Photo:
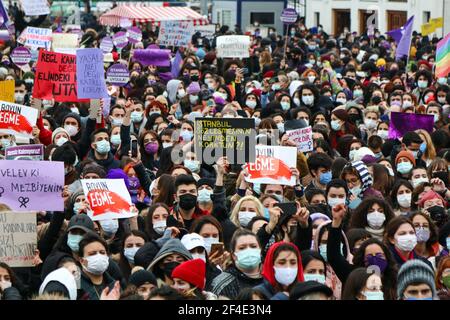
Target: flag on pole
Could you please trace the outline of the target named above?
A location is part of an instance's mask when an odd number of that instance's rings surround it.
[[[183,61],[183,59],[179,51],[180,50],[178,50],[174,59],[172,62],[171,71],[173,78],[178,78],[180,70],[181,70],[181,65]]]
[[[399,59],[403,58],[405,55],[409,59],[410,51],[412,34],[414,21],[414,17],[413,15],[401,29],[402,31],[402,36],[398,44],[396,52],[396,58]]]
[[[0,0],[0,27],[1,29],[6,28],[6,24],[8,21],[9,20],[8,15],[5,8],[4,7],[2,1]]]
[[[440,78],[447,77],[450,72],[450,32],[448,35],[437,44],[436,57],[436,66],[435,73],[437,78]]]
[[[396,29],[392,30],[385,33],[392,37],[397,45],[400,41],[402,37],[402,29]]]

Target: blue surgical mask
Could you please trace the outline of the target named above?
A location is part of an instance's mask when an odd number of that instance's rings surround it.
[[[190,170],[190,171],[194,172],[198,172],[200,168],[200,165],[198,161],[194,160],[184,160],[184,166]]]
[[[337,120],[332,120],[331,122],[331,126],[332,130],[337,131],[339,131],[340,130],[342,126],[340,122]]]
[[[397,164],[397,171],[401,173],[402,174],[407,174],[411,171],[413,167],[412,163],[408,161],[409,162],[402,162]]]
[[[75,214],[79,214],[80,211],[83,206],[84,205],[80,202],[76,202],[75,204],[74,202],[73,210]]]
[[[142,112],[134,111],[132,111],[130,117],[131,117],[131,121],[134,123],[138,123],[142,121],[143,117],[143,113]]]
[[[107,154],[110,150],[110,145],[109,141],[105,140],[101,140],[97,142],[96,143],[96,151],[100,154]]]
[[[111,135],[111,139],[110,137],[111,142],[114,146],[118,146],[121,142],[120,134],[114,134],[116,135]]]
[[[264,207],[264,217],[268,219],[270,219],[270,215],[269,210],[268,208]]]
[[[136,253],[139,249],[139,247],[132,247],[130,248],[125,248],[124,251],[124,255],[129,262],[129,263],[134,264],[134,258]]]
[[[321,244],[319,247],[319,251],[321,255],[324,259],[326,262],[327,260],[327,244]]]
[[[72,251],[74,252],[78,252],[79,248],[79,243],[83,237],[82,235],[74,235],[69,233],[68,235],[67,244]]]
[[[193,136],[193,133],[191,131],[187,130],[182,130],[184,131],[181,131],[180,135],[183,140],[184,141],[188,142],[192,140]]]
[[[248,248],[243,250],[236,253],[235,253],[237,257],[236,261],[236,265],[242,269],[246,270],[250,270],[255,268],[259,266],[261,262],[261,250],[258,248]]]
[[[281,106],[284,111],[288,110],[290,107],[290,103],[288,102],[280,102]]]
[[[326,279],[325,275],[319,274],[309,274],[305,273],[304,276],[304,280],[307,281],[315,281],[322,284],[325,284],[326,280]]]
[[[205,188],[198,191],[198,202],[203,202],[203,203],[212,201],[211,200],[211,194],[214,192],[211,190],[209,190]]]
[[[328,172],[322,173],[320,175],[320,183],[323,185],[327,185],[332,179],[332,175],[331,171],[326,171]]]
[[[381,291],[364,291],[363,293],[366,298],[366,300],[384,300],[384,293]]]
[[[432,297],[426,298],[420,298],[408,297],[410,298],[405,298],[405,300],[417,301],[418,300],[433,300],[433,299]]]
[[[254,183],[253,186],[253,191],[259,195],[261,194],[261,184],[259,183]]]
[[[419,149],[423,155],[425,153],[427,149],[427,145],[426,142],[422,142],[422,144],[421,144]]]

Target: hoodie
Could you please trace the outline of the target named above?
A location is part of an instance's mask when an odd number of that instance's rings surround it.
[[[280,241],[281,242],[274,243],[269,249],[265,258],[262,270],[262,275],[264,279],[264,282],[253,289],[260,291],[267,299],[280,300],[287,300],[287,297],[283,293],[279,293],[275,292],[275,288],[278,283],[275,278],[274,263],[275,258],[274,254],[277,248],[283,245],[287,245],[291,247],[296,251],[299,258],[298,259],[297,282],[304,282],[304,275],[301,256],[300,252],[297,247],[297,246],[291,243]]]
[[[381,198],[383,198],[383,196],[379,191],[372,188],[373,182],[372,176],[370,174],[366,165],[361,161],[355,161],[351,163],[352,165],[358,172],[362,183],[361,188],[361,193],[359,194],[359,198],[362,199],[365,197],[371,196],[375,196]]]
[[[192,256],[190,252],[185,248],[179,239],[172,239],[168,241],[167,241],[159,251],[156,255],[151,263],[147,269],[149,271],[153,271],[153,268],[161,261],[166,257],[172,254],[178,254],[182,256],[187,260],[192,260]]]
[[[62,267],[48,274],[45,278],[42,284],[39,289],[39,294],[43,294],[46,290],[47,285],[51,282],[57,282],[65,287],[69,295],[70,300],[77,300],[77,286],[75,278],[69,270],[63,267]]]
[[[182,82],[181,80],[173,79],[167,83],[167,87],[168,98],[171,104],[175,103],[177,99],[178,85]]]

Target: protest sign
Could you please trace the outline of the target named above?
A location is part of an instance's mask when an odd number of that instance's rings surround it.
[[[414,131],[420,129],[425,130],[431,134],[433,132],[434,120],[433,115],[396,112],[391,112],[391,120],[389,124],[389,130],[388,135],[389,139],[394,139],[401,138],[407,132]]]
[[[298,151],[305,152],[309,152],[313,150],[312,130],[311,126],[309,126],[305,128],[286,131],[286,133],[289,139],[290,140],[296,143]]]
[[[52,36],[52,45],[53,49],[60,48],[77,48],[78,46],[78,35],[76,34],[62,33],[54,33]]]
[[[141,41],[142,39],[142,31],[137,27],[131,27],[127,29],[128,39],[129,42],[133,44],[135,44]]]
[[[36,124],[37,119],[38,115],[38,110],[33,108],[9,102],[0,101],[0,133],[10,134],[27,138],[32,138],[32,132],[33,128]]]
[[[25,40],[24,45],[29,47],[33,49],[42,48],[46,48],[44,49],[49,50],[51,46],[52,38],[52,30],[50,29],[45,28],[27,27],[24,34]]]
[[[276,184],[294,186],[296,183],[296,178],[291,174],[290,167],[296,167],[297,154],[297,150],[295,147],[273,146],[258,145],[256,148],[256,161],[252,163],[246,163],[246,169],[249,175],[245,178],[246,182],[268,184]]]
[[[83,191],[89,204],[88,215],[93,221],[113,219],[134,217],[137,213],[132,208],[131,198],[123,179],[82,179],[81,182],[83,189]]]
[[[291,8],[285,8],[283,11],[281,16],[280,19],[284,24],[292,24],[296,22],[298,17],[298,14],[295,9]]]
[[[75,102],[79,101],[77,97],[76,66],[76,56],[72,55],[41,50],[39,53],[33,90],[33,97],[36,98],[48,100],[54,99],[59,102]]]
[[[27,211],[31,210],[42,211],[64,211],[64,203],[62,195],[64,184],[64,163],[55,161],[6,160],[0,161],[0,202],[5,204],[14,210],[21,211]]]
[[[215,32],[216,34],[216,25],[214,24],[211,24],[207,25],[196,25],[194,28],[194,33],[200,32],[201,36],[207,38],[208,40],[212,40],[214,37]]]
[[[125,65],[121,64],[115,64],[108,68],[108,69],[106,73],[106,81],[109,83],[113,85],[120,86],[125,86],[129,81],[129,73],[128,69]]]
[[[108,53],[112,52],[114,45],[111,37],[107,36],[103,38],[100,43],[100,48],[103,52],[104,53]]]
[[[12,51],[11,55],[11,59],[13,63],[19,67],[23,66],[27,64],[31,61],[31,53],[29,49],[25,47],[19,46],[21,47],[17,47]]]
[[[170,67],[170,50],[162,49],[135,49],[133,55],[133,61],[139,62],[144,66],[152,65],[160,67]]]
[[[15,90],[15,81],[13,80],[3,80],[5,81],[0,81],[0,100],[10,102],[15,102],[15,96],[14,98]]]
[[[123,31],[120,31],[115,34],[112,39],[114,44],[117,48],[121,49],[127,46],[128,44],[128,40],[127,33]]]
[[[97,48],[89,48],[85,49],[81,49],[77,50],[76,58],[77,68],[77,86],[78,98],[85,99],[100,99],[108,96],[106,88],[105,77],[104,75],[103,56],[102,50]]]
[[[192,21],[161,21],[158,39],[160,45],[167,46],[183,47],[188,45],[190,43],[194,30]]]
[[[220,118],[222,119],[204,118],[197,118],[195,121],[195,152],[198,160],[204,163],[213,164],[222,156],[227,156],[230,163],[235,164],[243,164],[247,162],[253,162],[255,159],[255,148],[256,136],[254,119]]]
[[[0,213],[0,262],[5,263],[11,267],[33,267],[34,253],[37,247],[37,231],[36,214],[33,212],[22,212],[4,211]]]
[[[24,11],[26,16],[33,16],[46,15],[50,13],[50,9],[47,0],[21,0],[22,7]]]
[[[223,58],[248,58],[249,56],[250,40],[250,36],[240,35],[232,35],[230,36],[221,36],[216,38],[217,46],[217,56]]]
[[[28,145],[14,146],[6,148],[5,152],[5,156],[6,160],[30,160],[39,161],[44,160],[44,149],[42,144],[38,144],[34,145]]]

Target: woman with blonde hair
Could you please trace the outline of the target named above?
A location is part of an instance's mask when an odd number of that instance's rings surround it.
[[[427,131],[422,129],[419,129],[415,131],[421,138],[423,142],[422,143],[420,147],[420,151],[422,152],[422,160],[426,162],[427,167],[429,166],[431,162],[435,159],[436,155],[436,151],[430,135]]]
[[[263,71],[263,67],[272,63],[272,58],[270,52],[266,51],[263,51],[260,55],[259,62],[261,71],[262,69]]]
[[[245,196],[240,199],[234,207],[231,213],[230,219],[236,226],[241,227],[247,227],[249,222],[256,216],[264,216],[264,208],[262,204],[256,197],[252,196]]]

